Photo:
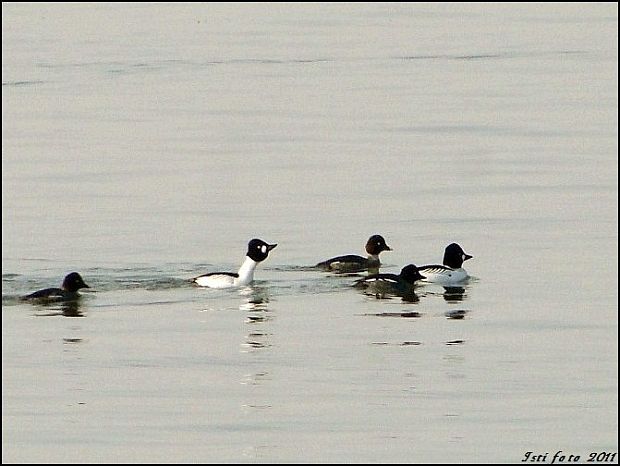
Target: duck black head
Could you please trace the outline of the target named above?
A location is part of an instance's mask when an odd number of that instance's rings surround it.
[[[443,260],[443,265],[456,269],[461,268],[464,261],[472,258],[473,256],[465,253],[459,244],[453,243],[446,247]]]
[[[256,262],[260,262],[264,260],[268,257],[269,252],[277,246],[277,244],[269,244],[259,239],[251,239],[248,244],[248,250],[246,255]]]
[[[365,247],[367,253],[371,255],[377,255],[384,251],[390,251],[393,249],[387,245],[385,239],[380,235],[372,235],[368,240]]]
[[[410,264],[402,268],[400,273],[400,277],[408,283],[413,284],[418,280],[426,278],[425,276],[421,275],[416,265],[414,264]]]
[[[79,273],[73,272],[67,275],[64,279],[62,285],[62,289],[69,292],[75,292],[82,288],[91,288],[83,280]]]

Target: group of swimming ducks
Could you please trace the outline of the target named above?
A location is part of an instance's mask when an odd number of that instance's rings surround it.
[[[379,273],[380,262],[379,257],[381,252],[392,250],[381,235],[373,235],[368,240],[365,247],[368,256],[348,255],[338,256],[316,264],[315,269],[341,274],[353,274],[367,271],[368,275],[355,281],[353,286],[364,290],[370,294],[381,296],[392,294],[401,296],[412,293],[417,281],[436,283],[446,287],[457,286],[467,281],[469,275],[463,267],[463,262],[473,257],[463,251],[460,245],[453,243],[446,247],[442,265],[437,264],[420,266],[410,264],[403,267],[399,274]],[[265,260],[277,244],[269,244],[260,239],[253,239],[249,241],[245,260],[237,272],[216,272],[204,274],[191,279],[192,283],[198,286],[217,289],[247,286],[253,282],[255,269],[259,263]],[[78,272],[72,272],[65,277],[61,288],[47,288],[19,298],[22,300],[36,303],[66,301],[76,300],[80,296],[78,290],[89,287]]]

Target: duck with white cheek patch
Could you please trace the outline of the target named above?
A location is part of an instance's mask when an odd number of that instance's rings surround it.
[[[419,271],[423,274],[425,278],[423,282],[435,283],[448,286],[452,285],[461,284],[469,279],[469,274],[463,267],[463,262],[474,257],[465,253],[458,243],[452,243],[446,247],[443,260],[443,265],[424,265],[419,267]]]
[[[253,282],[254,278],[254,272],[257,265],[268,257],[269,252],[277,246],[277,244],[269,244],[259,239],[253,239],[249,241],[245,260],[239,269],[237,273],[227,272],[216,272],[205,274],[194,278],[190,281],[201,287],[216,288],[228,288],[246,286]]]

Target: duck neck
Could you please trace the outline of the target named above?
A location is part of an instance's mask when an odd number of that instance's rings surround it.
[[[379,255],[377,254],[368,254],[368,256],[367,258],[369,262],[370,263],[379,265],[380,264]]]
[[[379,259],[379,255],[377,254],[369,254],[368,257],[368,274],[370,275],[379,273],[379,269],[381,264]]]
[[[249,257],[247,255],[244,262],[241,266],[238,272],[239,277],[238,278],[238,286],[244,286],[250,284],[253,280],[254,271],[258,263]]]

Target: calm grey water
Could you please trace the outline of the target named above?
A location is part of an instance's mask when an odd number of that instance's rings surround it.
[[[520,462],[526,453],[579,455],[583,464],[595,452],[601,462],[617,462],[618,434],[618,4],[2,4],[2,462]],[[384,253],[385,272],[397,272],[403,265],[441,262],[444,246],[456,240],[474,258],[465,264],[473,278],[458,298],[431,284],[420,288],[417,303],[367,297],[350,288],[353,278],[302,269],[337,254],[362,253],[367,237],[380,232],[395,251]],[[253,236],[280,244],[259,268],[252,289],[214,291],[189,287],[187,279],[206,272],[237,269]],[[73,269],[91,286],[77,306],[34,306],[17,303],[17,295],[56,285]]]

